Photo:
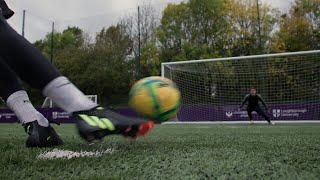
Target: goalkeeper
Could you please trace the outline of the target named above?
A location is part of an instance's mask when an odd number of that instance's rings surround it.
[[[34,88],[41,90],[43,95],[51,98],[53,102],[76,119],[77,128],[80,136],[89,142],[95,140],[99,140],[108,135],[116,134],[134,138],[146,134],[153,126],[153,122],[142,119],[125,117],[110,110],[101,107],[87,98],[76,86],[65,77],[61,75],[59,71],[30,43],[16,32],[7,22],[6,19],[10,18],[14,13],[7,5],[4,0],[0,0],[0,95],[7,105],[15,114],[24,127],[28,135],[26,143],[26,147],[49,147],[63,144],[62,140],[51,126],[46,118],[33,107],[26,92],[21,85],[19,78]]]
[[[250,94],[246,95],[240,107],[240,110],[247,102],[247,110],[250,122],[253,123],[253,119],[252,114],[253,111],[257,112],[258,114],[259,115],[265,119],[270,125],[274,125],[274,124],[270,119],[266,112],[260,107],[259,103],[260,101],[267,111],[268,108],[266,104],[262,98],[258,93],[257,95],[257,91],[255,88],[251,88],[250,90]]]

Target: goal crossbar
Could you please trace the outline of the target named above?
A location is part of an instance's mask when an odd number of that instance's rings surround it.
[[[308,51],[290,52],[281,53],[267,54],[259,55],[241,56],[234,57],[218,58],[209,59],[195,60],[182,61],[170,62],[166,62],[161,64],[161,74],[163,78],[164,76],[164,67],[167,65],[189,64],[196,63],[201,63],[218,61],[237,60],[259,59],[274,57],[293,56],[303,55],[314,54],[320,53],[320,50],[311,50],[313,51]]]

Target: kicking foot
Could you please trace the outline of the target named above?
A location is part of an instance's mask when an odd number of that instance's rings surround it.
[[[138,118],[132,118],[121,115],[115,112],[108,109],[105,109],[101,107],[97,107],[91,110],[78,112],[73,113],[74,118],[75,117],[79,135],[89,143],[95,140],[100,140],[104,137],[108,135],[116,134],[126,136],[124,137],[129,137],[134,139],[140,136],[145,136],[154,126],[153,122]]]
[[[276,122],[269,122],[269,125],[273,125],[274,127],[275,123]]]
[[[254,124],[254,121],[252,120],[251,119],[249,124],[252,125]]]
[[[63,141],[55,131],[50,124],[48,127],[40,126],[37,121],[35,121],[23,125],[27,134],[29,135],[26,142],[26,147],[30,148],[33,147],[49,147],[63,145],[64,143]]]

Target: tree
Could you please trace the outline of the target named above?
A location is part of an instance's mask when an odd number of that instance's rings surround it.
[[[181,60],[185,60],[185,57],[177,58],[179,56],[183,53],[183,48],[184,44],[188,42],[191,38],[191,34],[189,25],[190,25],[189,21],[190,13],[189,6],[183,2],[177,5],[173,4],[168,4],[164,11],[161,19],[161,23],[157,31],[157,36],[159,40],[161,49],[161,59],[166,62],[168,61]]]
[[[106,29],[102,29],[96,36],[96,41],[89,48],[85,49],[76,47],[70,48],[65,51],[61,51],[57,57],[58,61],[57,66],[63,74],[67,76],[81,88],[86,94],[98,94],[100,98],[104,99],[109,98],[112,96],[123,96],[128,93],[132,77],[131,62],[127,60],[127,56],[131,53],[132,41],[125,33],[124,27],[120,25],[112,26]]]
[[[156,42],[156,29],[158,25],[158,12],[150,3],[146,3],[139,6],[139,13],[134,13],[124,18],[119,22],[124,28],[125,26],[126,33],[132,41],[132,56],[130,56],[131,60],[135,62],[135,67],[136,71],[141,71],[139,76],[142,77],[149,75],[146,69],[150,68],[154,69],[156,67],[150,67],[151,64],[157,65],[157,62],[153,62],[151,63],[145,64],[146,62],[150,62],[157,59],[149,56],[150,60],[142,59],[143,53],[145,59],[148,56],[145,56],[147,52],[143,51],[149,51],[151,47],[157,49]],[[137,64],[138,60],[140,62]]]
[[[84,42],[84,34],[82,30],[80,28],[76,27],[69,27],[66,29],[61,33],[59,32],[54,32],[53,37],[53,45],[54,51],[58,51],[71,46],[78,47],[82,46]],[[39,40],[34,43],[35,47],[36,47],[42,52],[43,52],[46,57],[50,57],[51,52],[52,34],[50,33],[49,32],[43,40]]]
[[[62,32],[55,32],[54,35],[55,59],[54,63],[61,73],[66,76],[80,88],[86,94],[98,94],[100,100],[109,99],[113,97],[121,97],[126,96],[130,88],[133,79],[132,75],[133,71],[132,62],[127,58],[132,52],[132,41],[125,31],[125,27],[120,24],[116,24],[118,25],[103,29],[96,35],[95,42],[87,42],[82,29],[70,27]],[[48,34],[45,39],[36,42],[35,44],[45,55],[49,55],[51,42],[51,34]]]
[[[297,51],[310,50],[315,49],[319,49],[320,47],[320,0],[296,0],[294,5],[291,8],[288,14],[285,14],[281,16],[280,26],[280,30],[275,34],[274,41],[272,48],[273,52]]]
[[[223,48],[223,44],[219,44],[221,43],[220,39],[225,38],[223,37],[227,23],[226,19],[227,11],[227,5],[226,1],[222,0],[189,0],[189,7],[191,14],[191,20],[192,24],[190,25],[192,34],[191,42],[200,46],[206,45],[209,49],[215,51],[220,51],[217,49]]]
[[[158,50],[155,44],[156,43],[151,42],[150,43],[144,46],[142,50],[141,58],[141,62],[142,68],[141,70],[143,75],[148,76],[156,76],[160,74],[161,64],[161,62]]]
[[[169,4],[164,11],[161,21],[161,24],[158,29],[158,37],[161,44],[161,56],[164,61],[184,60],[193,59],[198,59],[212,57],[217,57],[223,54],[226,47],[224,39],[224,36],[227,25],[226,12],[227,5],[226,1],[220,0],[214,0],[210,1],[204,0],[191,0],[187,3],[183,2],[179,4]]]
[[[277,22],[277,10],[273,9],[269,6],[265,4],[260,5],[257,7],[257,0],[232,0],[229,7],[229,15],[231,30],[231,36],[226,36],[230,38],[230,43],[232,50],[232,56],[263,54],[270,52],[269,47],[272,39],[273,33],[274,28]],[[258,9],[259,11],[259,17],[258,14]]]
[[[259,19],[258,16],[258,10],[256,1],[250,0],[210,0],[191,0],[186,3],[183,2],[179,4],[169,4],[164,11],[158,31],[158,36],[161,47],[161,58],[165,61],[197,59],[256,54],[270,52],[269,48],[272,37],[272,33],[276,23],[276,10],[266,5],[259,6]]]

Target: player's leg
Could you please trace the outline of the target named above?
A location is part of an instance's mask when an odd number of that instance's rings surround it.
[[[274,123],[271,122],[270,118],[265,111],[260,108],[261,107],[256,107],[255,110],[258,114],[259,115],[265,119],[268,123],[273,125]]]
[[[98,105],[89,100],[80,90],[65,77],[62,76],[55,67],[51,65],[49,61],[30,43],[13,30],[3,17],[0,17],[0,55],[3,56],[6,62],[15,72],[19,77],[33,87],[41,90],[45,96],[49,97],[61,108],[74,116],[79,120],[77,121],[80,134],[88,140],[100,138],[108,134],[121,134],[131,136],[136,136],[144,133],[144,129],[151,130],[151,122],[147,122],[141,119],[128,118],[115,113],[98,108]],[[114,128],[111,128],[110,122]]]
[[[247,111],[250,122],[250,124],[253,124],[253,120],[252,111],[253,113],[252,109],[248,108]]]
[[[54,130],[50,125],[47,119],[33,107],[26,92],[23,89],[16,75],[7,65],[0,57],[0,95],[9,108],[13,111],[27,131],[26,131],[29,135],[29,136],[26,142],[27,147],[34,147],[51,146],[63,144],[63,141],[59,137]],[[50,140],[47,138],[50,137]]]

